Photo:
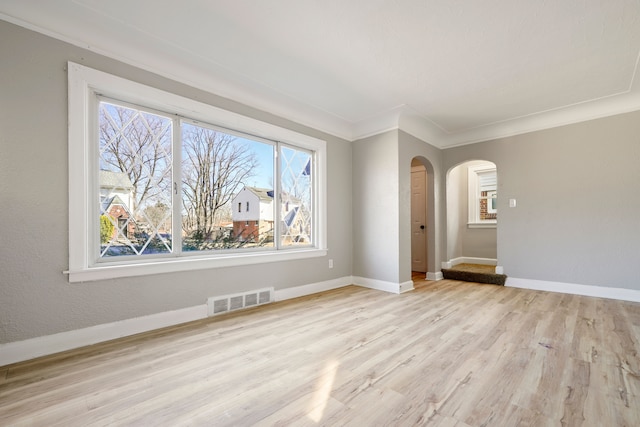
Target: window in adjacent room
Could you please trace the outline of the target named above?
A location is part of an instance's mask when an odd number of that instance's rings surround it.
[[[497,224],[497,172],[494,163],[486,163],[478,165],[473,165],[468,168],[469,220],[468,224],[470,228],[493,227]]]

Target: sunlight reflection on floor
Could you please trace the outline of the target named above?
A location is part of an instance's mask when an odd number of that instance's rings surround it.
[[[321,420],[328,402],[339,364],[336,360],[329,361],[324,371],[325,373],[319,378],[316,390],[311,401],[308,417],[316,423]]]

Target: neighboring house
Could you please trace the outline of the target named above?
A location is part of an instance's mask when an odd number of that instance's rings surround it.
[[[109,197],[103,198],[101,201],[101,212],[112,217],[116,226],[113,231],[111,238],[114,242],[125,237],[130,240],[135,239],[136,223],[126,203],[117,195]]]
[[[118,196],[128,209],[134,209],[134,198],[133,193],[134,187],[126,173],[122,172],[115,172],[103,170],[100,170],[99,174],[100,192],[101,199],[116,196]]]
[[[274,190],[252,187],[245,187],[233,198],[232,205],[233,235],[242,241],[257,241],[265,237],[273,237],[274,218],[273,199]],[[282,221],[282,239],[285,244],[296,242],[310,242],[308,226],[300,200],[286,193],[282,193],[281,198],[282,205],[281,209]]]
[[[273,190],[254,187],[249,187],[245,186],[232,200],[232,209],[233,235],[242,241],[256,241],[263,236],[272,236],[274,220],[273,215]]]
[[[126,173],[102,170],[99,172],[100,192],[101,214],[106,214],[112,217],[117,227],[114,231],[112,237],[113,240],[118,240],[125,236],[128,239],[133,239],[136,228],[136,223],[131,211],[134,199],[133,194],[134,187]]]

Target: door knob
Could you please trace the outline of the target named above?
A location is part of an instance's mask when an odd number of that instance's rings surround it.
[[[424,230],[426,228],[424,227],[426,226],[422,225],[421,224],[420,229]]]

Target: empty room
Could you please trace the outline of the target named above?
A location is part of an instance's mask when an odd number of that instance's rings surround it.
[[[605,0],[451,2],[446,0],[362,1],[190,1],[0,0],[0,192],[4,208],[0,229],[0,417],[2,426],[205,426],[638,426],[640,417],[640,1]]]

